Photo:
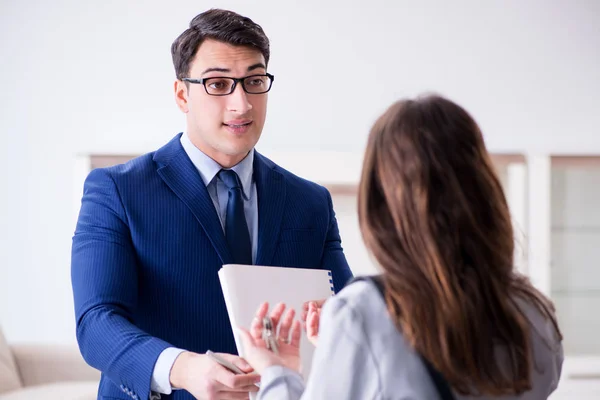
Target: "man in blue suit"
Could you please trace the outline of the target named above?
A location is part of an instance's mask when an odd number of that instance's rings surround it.
[[[211,10],[197,16],[171,46],[176,73],[175,96],[178,107],[186,116],[187,130],[156,151],[121,165],[91,171],[85,183],[81,208],[72,246],[72,280],[77,321],[77,337],[82,354],[88,363],[102,372],[98,398],[129,399],[171,398],[242,399],[256,389],[257,377],[243,360],[238,357],[217,273],[223,264],[236,263],[324,269],[331,270],[336,290],[340,290],[351,276],[343,251],[330,195],[325,188],[300,178],[283,169],[254,150],[263,129],[267,106],[267,94],[275,78],[267,72],[269,57],[269,42],[261,27],[249,19],[229,11]],[[235,375],[205,355],[208,349],[219,352],[244,371],[246,375]]]

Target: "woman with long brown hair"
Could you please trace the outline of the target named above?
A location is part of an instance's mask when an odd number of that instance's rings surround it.
[[[283,306],[276,307],[271,315],[280,328],[281,343],[279,356],[266,350],[260,338],[261,318],[267,314],[267,305],[261,306],[250,332],[242,330],[246,359],[262,377],[260,399],[332,398],[341,399],[434,399],[443,397],[436,374],[456,398],[546,399],[557,387],[563,360],[561,336],[551,302],[514,269],[514,236],[507,203],[477,124],[465,110],[439,95],[396,102],[380,117],[371,130],[365,156],[358,198],[360,228],[366,245],[383,273],[378,278],[353,283],[325,303],[320,321],[319,340],[307,385],[297,372],[300,329],[298,321],[292,323],[294,311],[282,316]],[[308,320],[309,328],[315,329],[318,312],[312,307]]]

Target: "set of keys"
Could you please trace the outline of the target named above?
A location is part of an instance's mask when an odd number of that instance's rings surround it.
[[[265,342],[268,349],[278,355],[278,348],[277,341],[274,330],[272,321],[270,317],[266,316],[263,319],[263,323],[262,338]]]

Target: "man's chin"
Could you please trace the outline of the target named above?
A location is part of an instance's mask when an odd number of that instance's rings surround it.
[[[225,167],[230,167],[237,164],[243,160],[248,154],[254,146],[251,147],[245,146],[243,147],[230,147],[226,149],[222,148],[220,152],[221,165]]]
[[[226,150],[227,154],[231,155],[235,155],[246,154],[252,149],[253,149],[258,141],[255,136],[247,136],[243,137],[236,137],[230,138],[226,144],[227,148]]]

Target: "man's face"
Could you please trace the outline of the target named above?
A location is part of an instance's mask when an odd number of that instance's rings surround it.
[[[184,82],[177,80],[175,84],[176,101],[180,109],[186,114],[188,134],[193,144],[224,167],[231,167],[243,159],[259,140],[265,122],[268,94],[248,94],[243,90],[241,82],[238,82],[233,93],[225,96],[213,96],[208,94],[203,85],[190,83],[188,88]],[[265,59],[260,51],[247,47],[235,46],[209,39],[201,44],[190,67],[189,78],[200,79],[215,77],[228,77],[237,78],[266,73]]]

